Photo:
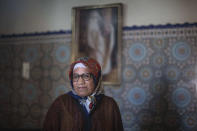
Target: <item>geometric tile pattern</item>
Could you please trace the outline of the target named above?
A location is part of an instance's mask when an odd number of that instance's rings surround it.
[[[120,108],[122,118],[125,130],[148,130],[146,131],[186,130],[190,131],[197,130],[197,67],[197,26],[185,27],[137,29],[124,28],[123,33],[122,53],[121,56],[122,60],[121,65],[122,65],[121,82],[120,86],[107,85],[104,87],[106,95],[112,96],[117,102]],[[28,37],[24,36],[19,38],[0,38],[0,99],[0,127],[5,128],[42,128],[42,123],[45,115],[50,105],[56,97],[70,90],[70,84],[68,80],[68,71],[71,55],[71,33],[66,33],[62,34],[58,34],[35,36]],[[22,62],[30,62],[30,79],[24,79],[22,76]]]

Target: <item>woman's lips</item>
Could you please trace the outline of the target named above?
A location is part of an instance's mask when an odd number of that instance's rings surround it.
[[[78,87],[78,89],[84,89],[88,87],[86,87]]]

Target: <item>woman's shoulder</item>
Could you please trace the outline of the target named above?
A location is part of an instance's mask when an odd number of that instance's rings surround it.
[[[56,104],[54,105],[58,104],[62,104],[63,101],[66,101],[70,99],[70,95],[67,94],[69,93],[64,93],[66,94],[63,94],[54,99],[53,104]]]
[[[104,95],[103,95],[103,99],[112,100],[114,99],[110,96]]]
[[[66,101],[72,99],[72,98],[68,93],[64,93],[66,94],[63,94],[59,96],[54,100],[56,101]]]
[[[106,108],[107,106],[108,111],[117,110],[119,110],[119,107],[117,103],[113,97],[107,96],[104,95],[101,101],[101,106],[100,107]]]
[[[112,103],[116,104],[116,102],[113,97],[104,95],[102,99],[103,99],[104,102],[108,103]]]

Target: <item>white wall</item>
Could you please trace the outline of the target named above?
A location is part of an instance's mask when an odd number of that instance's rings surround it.
[[[118,3],[120,2],[124,4],[124,21],[123,26],[143,25],[147,25],[154,24],[154,25],[171,23],[172,24],[189,22],[192,23],[197,22],[197,0],[0,0],[0,34],[24,33],[41,32],[52,31],[67,30],[71,30],[71,21],[72,15],[71,11],[74,6],[90,5],[101,4]]]

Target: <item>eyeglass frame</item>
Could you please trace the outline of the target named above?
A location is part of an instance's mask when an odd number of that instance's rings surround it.
[[[81,77],[84,81],[88,81],[92,78],[92,74],[90,73],[84,73],[80,75],[78,74],[76,74],[77,78],[75,81],[74,78],[75,74],[72,75],[72,81],[74,82],[78,82],[79,78]],[[89,75],[90,77],[88,79],[84,79],[85,77],[85,75]]]

